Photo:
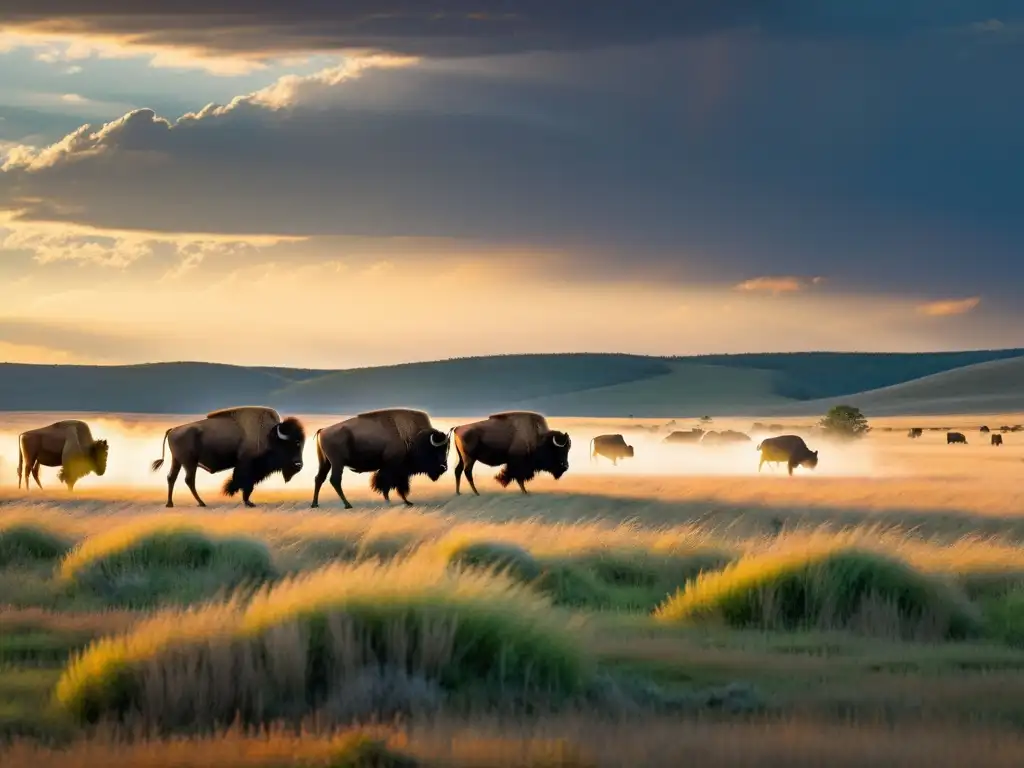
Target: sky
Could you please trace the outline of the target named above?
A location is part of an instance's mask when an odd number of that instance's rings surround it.
[[[326,368],[518,352],[607,351],[672,355],[813,350],[918,351],[1024,346],[1024,102],[1017,93],[1024,66],[1024,6],[1017,0],[679,0],[471,0],[147,0],[5,0],[0,9],[0,277],[7,289],[0,307],[0,361],[110,364],[181,360]]]

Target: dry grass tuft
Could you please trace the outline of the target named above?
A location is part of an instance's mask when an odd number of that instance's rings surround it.
[[[700,575],[657,609],[656,616],[663,621],[719,620],[730,626],[778,629],[848,629],[871,635],[920,639],[962,638],[979,630],[980,616],[961,594],[948,584],[918,572],[901,562],[873,552],[840,548],[823,548],[809,551],[787,550],[746,557],[722,570]]]
[[[339,564],[286,580],[255,595],[248,603],[234,601],[160,614],[127,634],[98,641],[69,665],[56,690],[59,702],[80,719],[92,721],[108,715],[134,715],[164,727],[187,727],[230,723],[238,713],[248,722],[266,722],[277,717],[297,717],[324,706],[354,688],[366,688],[367,676],[402,682],[406,691],[426,683],[444,692],[510,690],[528,694],[562,694],[577,689],[584,681],[586,664],[565,620],[543,598],[503,576],[480,571],[454,571],[434,555],[418,554],[400,560]],[[372,687],[373,708],[378,705],[380,686]]]
[[[119,602],[132,605],[147,605],[163,600],[193,601],[248,583],[260,583],[276,576],[268,547],[261,541],[240,537],[217,537],[198,528],[171,521],[162,525],[132,524],[115,527],[106,532],[87,538],[62,561],[58,572],[59,580],[68,584],[72,583]]]

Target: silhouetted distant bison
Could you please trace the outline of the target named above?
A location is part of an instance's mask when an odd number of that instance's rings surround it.
[[[947,444],[956,444],[958,443],[967,444],[966,436],[959,432],[947,432]]]
[[[694,428],[689,431],[674,431],[664,438],[663,443],[695,443],[699,441],[704,433],[704,429]]]
[[[979,431],[983,433],[989,433],[991,429],[987,426],[983,425],[984,426],[981,426]]]
[[[923,429],[919,428],[911,428],[908,433],[909,438],[913,439],[921,437],[923,433]]]
[[[788,475],[792,476],[794,468],[798,466],[803,466],[809,469],[815,469],[818,463],[818,451],[811,451],[802,438],[796,435],[784,435],[765,439],[756,446],[761,453],[758,469],[759,473],[764,462],[787,462]]]
[[[617,465],[618,458],[634,458],[634,448],[625,442],[623,435],[619,434],[607,434],[597,436],[591,440],[591,462],[595,461],[598,456],[602,456],[612,460],[613,465]]]
[[[1000,434],[991,434],[991,445],[996,446],[1003,446],[1003,436]]]
[[[725,430],[720,432],[713,431],[707,432],[701,437],[700,445],[704,447],[714,447],[752,441],[750,437],[744,433],[737,431],[729,430]]]

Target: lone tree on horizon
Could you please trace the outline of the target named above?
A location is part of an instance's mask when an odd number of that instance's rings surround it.
[[[848,405],[837,405],[830,409],[826,415],[819,421],[819,427],[829,435],[845,438],[860,438],[870,430],[867,419],[858,408]]]

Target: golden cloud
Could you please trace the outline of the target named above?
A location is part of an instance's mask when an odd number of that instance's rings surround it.
[[[802,291],[812,285],[817,285],[825,279],[820,276],[809,278],[798,276],[761,276],[744,281],[734,286],[735,290],[750,292],[787,293]]]
[[[965,314],[973,310],[980,304],[981,298],[977,296],[960,299],[940,300],[917,305],[917,312],[928,316],[939,317],[960,315]]]

